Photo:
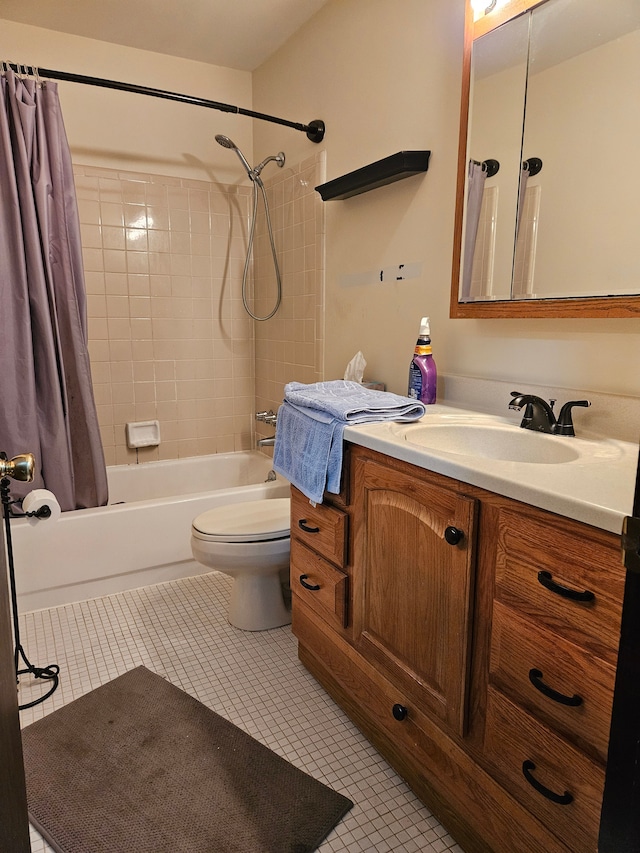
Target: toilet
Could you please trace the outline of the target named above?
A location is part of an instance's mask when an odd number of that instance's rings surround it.
[[[290,549],[290,498],[274,498],[219,506],[197,516],[192,523],[191,548],[195,560],[213,570],[217,570],[234,578],[228,610],[228,621],[235,627],[249,631],[262,631],[291,623],[291,614],[284,601],[280,575],[288,576]]]

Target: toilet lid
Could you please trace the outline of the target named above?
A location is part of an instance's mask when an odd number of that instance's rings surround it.
[[[275,498],[225,505],[209,510],[196,517],[192,523],[194,533],[200,537],[216,541],[235,542],[258,542],[284,538],[290,536],[290,498]]]

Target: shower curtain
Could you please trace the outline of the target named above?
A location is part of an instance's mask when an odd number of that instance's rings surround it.
[[[87,342],[86,306],[79,222],[70,155],[58,97],[57,84],[23,78],[7,68],[0,75],[1,106],[0,115],[0,391],[0,449],[10,457],[22,452],[33,452],[36,458],[36,481],[11,485],[14,497],[22,496],[33,488],[47,488],[54,493],[64,511],[106,504],[108,495],[105,466],[93,394]]]
[[[486,172],[482,164],[472,159],[468,165],[467,188],[466,222],[464,235],[463,252],[463,265],[460,295],[462,299],[470,297],[471,290],[473,262],[486,177]]]

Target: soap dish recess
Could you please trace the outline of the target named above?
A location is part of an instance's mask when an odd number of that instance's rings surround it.
[[[158,419],[153,421],[135,422],[130,422],[126,424],[126,435],[127,443],[129,448],[137,448],[151,446],[156,446],[160,444],[160,427]]]

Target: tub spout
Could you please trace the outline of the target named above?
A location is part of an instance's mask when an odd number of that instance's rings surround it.
[[[257,442],[257,447],[260,448],[267,447],[275,445],[275,434],[274,436],[260,439]]]

